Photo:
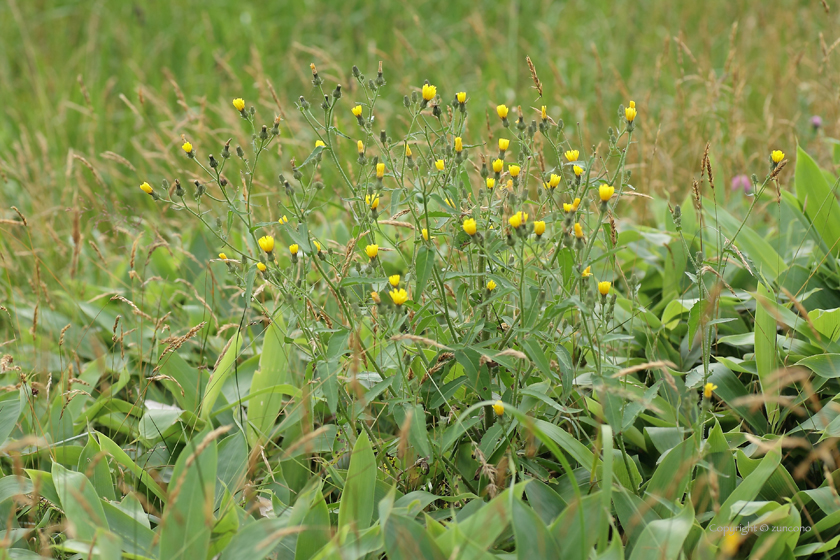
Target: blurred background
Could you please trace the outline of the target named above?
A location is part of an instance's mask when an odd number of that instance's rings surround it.
[[[606,144],[609,126],[616,126],[618,106],[633,98],[639,107],[636,150],[631,153],[634,186],[641,192],[683,202],[708,142],[719,183],[730,197],[744,197],[743,189],[730,191],[731,177],[755,172],[763,176],[771,148],[792,154],[798,141],[826,165],[833,146],[823,138],[838,135],[840,6],[818,0],[670,2],[642,0],[608,2],[417,0],[405,3],[363,0],[258,2],[214,0],[125,2],[1,0],[0,5],[0,190],[3,218],[13,218],[11,204],[41,223],[52,252],[67,252],[70,236],[87,235],[102,221],[127,222],[161,211],[136,188],[144,179],[157,185],[163,177],[188,179],[194,171],[177,148],[186,134],[205,157],[231,136],[243,143],[249,139],[229,101],[241,95],[268,124],[278,113],[285,121],[273,172],[310,152],[313,138],[302,126],[294,104],[301,95],[317,104],[319,95],[312,86],[309,64],[316,63],[328,89],[344,84],[348,109],[353,99],[351,68],[354,63],[371,78],[382,60],[387,84],[378,112],[396,138],[405,122],[401,99],[429,79],[447,101],[460,89],[469,92],[471,116],[468,131],[471,142],[489,141],[485,117],[498,102],[521,107],[529,121],[542,103],[548,106],[551,118],[564,120],[570,138],[578,137],[585,152]],[[532,58],[545,92],[539,99],[524,57]],[[627,205],[639,220],[652,219],[648,204]]]

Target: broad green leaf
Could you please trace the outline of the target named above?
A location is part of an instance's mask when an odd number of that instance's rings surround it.
[[[534,560],[538,558],[560,558],[559,546],[543,521],[532,508],[526,505],[520,499],[514,499],[511,519],[516,542],[516,551],[518,560]]]
[[[113,457],[115,461],[124,467],[136,477],[162,501],[166,502],[166,494],[154,479],[142,468],[135,463],[122,448],[103,434],[97,432],[97,437],[99,441],[102,451]]]
[[[731,509],[734,503],[741,501],[751,501],[758,495],[766,481],[773,473],[780,462],[781,456],[778,451],[772,450],[761,461],[757,468],[745,478],[741,482],[720,507],[719,511],[711,521],[709,527],[725,526],[731,523],[738,514]],[[721,531],[719,537],[724,536]]]
[[[430,534],[416,521],[400,515],[389,515],[384,528],[384,540],[389,559],[398,560],[412,560],[416,559],[431,560],[447,560],[445,556]]]
[[[418,251],[415,263],[416,271],[416,278],[415,291],[413,295],[413,299],[419,302],[428,281],[432,274],[435,263],[435,255],[434,250],[426,246],[422,246]]]
[[[588,556],[589,551],[594,545],[598,537],[598,526],[601,515],[602,497],[598,491],[587,496],[583,497],[581,501],[574,500],[548,529],[559,545],[561,552],[558,557],[567,560],[585,560]]]
[[[678,515],[671,518],[652,521],[647,524],[632,551],[630,560],[645,560],[653,558],[660,559],[675,559],[679,558],[682,546],[694,522],[694,512],[689,500]]]
[[[295,560],[309,560],[322,548],[329,542],[331,534],[329,511],[324,497],[318,491],[318,495],[311,506],[302,523],[303,531],[298,535],[295,554]]]
[[[828,182],[816,162],[798,145],[795,170],[795,185],[797,198],[802,205],[804,212],[822,238],[826,246],[831,250],[835,257],[840,255],[840,205],[837,201],[834,189]]]
[[[24,387],[17,391],[10,391],[0,395],[0,446],[2,446],[13,430],[16,424],[24,405]]]
[[[819,376],[828,379],[836,378],[840,377],[840,354],[820,354],[818,355],[810,356],[798,361],[795,365],[803,366],[809,369]]]
[[[175,379],[177,383],[166,380],[162,382],[169,390],[181,408],[195,413],[199,412],[200,399],[206,387],[207,380],[204,371],[195,368],[189,364],[176,352],[171,352],[165,357],[160,369],[160,373]]]
[[[777,397],[779,393],[779,381],[771,379],[778,367],[776,343],[776,320],[767,308],[775,304],[775,296],[765,288],[763,284],[759,283],[756,296],[755,331],[755,356],[758,375],[762,391],[768,398],[765,405],[770,423],[774,424],[778,416],[778,406]]]
[[[58,463],[53,463],[51,472],[56,491],[70,526],[67,532],[73,537],[81,541],[89,543],[93,540],[96,534],[97,528],[107,527],[107,523],[101,502],[90,480],[83,474],[67,470]]]
[[[181,451],[176,462],[168,488],[168,502],[162,514],[159,526],[160,536],[160,557],[175,560],[193,560],[206,557],[209,549],[210,535],[214,522],[214,493],[217,469],[217,447],[215,439],[210,439],[210,434],[198,434]]]
[[[201,418],[206,421],[210,418],[215,403],[220,393],[225,381],[236,370],[236,359],[239,354],[243,340],[241,334],[237,331],[233,336],[227,346],[227,350],[207,383],[201,405]]]
[[[652,476],[646,488],[646,492],[653,501],[653,510],[661,517],[666,517],[671,513],[661,502],[673,503],[681,500],[690,479],[693,465],[698,459],[695,448],[694,436],[687,439],[669,451],[660,462]]]
[[[265,331],[263,337],[263,345],[258,368],[251,381],[250,394],[255,394],[261,390],[277,385],[287,384],[289,359],[288,352],[288,346],[285,341],[286,335],[286,328],[281,313],[275,313],[271,323]],[[258,398],[249,400],[248,411],[248,440],[252,446],[260,442],[265,442],[271,437],[271,433],[283,403],[283,395],[274,392],[262,394]]]
[[[261,560],[267,557],[280,544],[286,540],[290,540],[293,535],[299,533],[299,529],[295,527],[287,527],[286,518],[263,518],[247,524],[237,532],[222,553],[219,560]],[[204,556],[191,559],[198,560]],[[292,558],[291,554],[285,558]]]
[[[370,526],[373,514],[374,502],[372,498],[375,490],[377,466],[376,461],[371,444],[365,431],[359,437],[354,446],[339,507],[338,528],[353,526],[357,532],[365,529]]]
[[[88,437],[88,441],[80,456],[77,469],[93,482],[94,487],[99,497],[112,501],[116,500],[113,484],[106,454],[102,452],[100,446],[89,432]]]

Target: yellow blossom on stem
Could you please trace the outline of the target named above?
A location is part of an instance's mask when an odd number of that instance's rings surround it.
[[[286,224],[288,223],[288,219],[286,215],[283,215],[282,217],[278,219],[278,223],[282,224]]]
[[[429,239],[429,233],[427,228],[423,228],[421,231],[422,236],[424,240],[428,241]]]
[[[459,92],[457,93],[456,94],[456,98],[458,102],[462,104],[466,102],[466,92]]]
[[[583,232],[582,227],[580,223],[575,223],[574,226],[574,233],[576,238],[581,239],[583,238]]]
[[[779,163],[784,159],[785,155],[782,151],[778,150],[774,150],[771,154],[771,159],[774,164],[778,164]]]
[[[366,245],[365,252],[366,254],[371,260],[376,258],[378,254],[379,247],[376,244]]]
[[[632,123],[637,115],[637,111],[635,106],[635,102],[631,100],[628,107],[625,110],[625,116],[628,123]]]
[[[729,528],[721,542],[720,547],[721,552],[731,557],[737,554],[741,542],[741,538],[735,528]]]
[[[550,176],[549,181],[549,186],[552,188],[556,188],[559,184],[561,180],[560,176],[557,175],[552,173]]]
[[[599,197],[602,202],[608,202],[613,195],[615,190],[614,187],[606,184],[602,184],[599,188]]]
[[[486,285],[486,289],[491,292],[497,287],[497,285],[493,280],[489,280]]]
[[[371,299],[377,304],[381,303],[381,300],[379,295],[377,291],[372,291],[370,295],[371,295]]]
[[[546,227],[545,222],[543,221],[535,221],[534,224],[534,231],[537,236],[540,236],[544,234]]]
[[[245,102],[244,99],[240,98],[234,98],[232,102],[233,106],[240,112],[244,111],[245,106]]]
[[[191,143],[189,142],[185,142],[182,146],[183,151],[189,154],[193,152],[193,147]]]
[[[363,110],[362,106],[360,105],[355,105],[351,110],[352,114],[357,117],[361,117]]]
[[[509,147],[510,142],[509,139],[503,138],[499,138],[498,143],[499,150],[503,152],[507,150]]]
[[[406,157],[411,158],[412,156],[412,152],[409,145],[406,145],[406,149],[405,153]]]
[[[709,382],[705,384],[704,389],[704,397],[708,399],[712,396],[714,389],[715,391],[718,387],[718,386],[710,382]]]
[[[315,247],[317,252],[320,253],[322,248],[320,243],[317,241],[313,240],[312,242]]]
[[[569,203],[563,203],[563,209],[565,213],[570,213],[574,211],[573,205]]]
[[[500,173],[502,172],[504,163],[502,159],[497,159],[492,162],[492,167],[494,172],[496,173]]]
[[[454,202],[449,198],[447,198],[443,201],[447,204],[446,205],[452,208],[454,208]]]
[[[455,151],[459,153],[463,151],[463,147],[462,138],[458,137],[456,137],[454,141],[454,147]]]
[[[543,105],[542,107],[541,105],[541,119],[544,121],[546,121],[548,117],[547,116],[547,107]]]
[[[601,295],[604,296],[608,295],[609,292],[611,288],[611,282],[609,281],[602,281],[598,283],[598,290]]]
[[[473,218],[469,218],[463,222],[463,228],[464,232],[471,236],[476,235],[477,231],[477,223]]]
[[[404,304],[408,299],[407,293],[405,289],[396,289],[398,290],[393,290],[389,292],[390,297],[395,305],[400,306]]]
[[[223,253],[219,253],[218,258],[222,260],[227,260],[227,258],[226,254],[222,252]]]
[[[357,144],[357,150],[360,155],[364,154],[365,150],[365,146],[363,141],[358,139]]]
[[[264,252],[269,253],[273,251],[275,243],[273,236],[264,236],[258,239],[258,243],[260,247]]]
[[[488,177],[485,182],[488,189],[491,189],[495,187],[495,183],[496,183],[495,179],[491,177]]]
[[[519,174],[521,169],[520,166],[516,165],[510,165],[509,168],[509,172],[512,177],[517,177]]]
[[[574,167],[573,165],[573,171],[576,176],[579,177],[583,174],[583,169],[579,166],[575,165]]]
[[[573,210],[576,212],[580,204],[581,200],[580,198],[575,198],[572,204]]]
[[[497,400],[492,406],[494,413],[498,416],[502,416],[504,413],[505,409],[503,401],[499,400]]]
[[[267,266],[263,263],[262,262],[258,262],[256,265],[257,269],[261,272],[265,272],[267,270]]]
[[[323,141],[319,140],[318,139],[315,143],[315,147],[325,147],[326,145]]]
[[[592,275],[591,270],[591,266],[587,266],[583,271],[582,273],[582,277],[585,278],[586,278]]]
[[[434,99],[437,93],[436,86],[428,84],[424,84],[422,88],[422,96],[425,101],[430,101]]]
[[[366,204],[370,207],[371,210],[376,210],[378,207],[380,199],[378,193],[373,195],[366,195],[365,200]]]
[[[445,163],[443,159],[439,159],[435,161],[435,166],[438,171],[443,171],[445,167]]]
[[[297,244],[293,244],[289,246],[289,250],[292,255],[297,255],[299,251],[299,245]]]
[[[385,170],[385,164],[380,162],[381,163],[377,163],[376,168],[376,177],[381,180],[384,176]]]
[[[565,152],[565,156],[568,162],[573,162],[578,161],[579,155],[579,150],[569,150]]]
[[[509,111],[507,106],[503,104],[502,105],[498,105],[496,109],[498,116],[502,119],[506,119]]]
[[[389,282],[391,286],[396,287],[399,285],[400,281],[400,275],[396,274],[398,275],[393,275],[388,278]]]
[[[523,212],[524,211],[519,211],[511,216],[508,221],[511,226],[516,229],[527,222],[528,214]]]
[[[140,185],[140,189],[147,194],[151,194],[153,192],[153,188],[149,184],[148,182],[144,182]]]

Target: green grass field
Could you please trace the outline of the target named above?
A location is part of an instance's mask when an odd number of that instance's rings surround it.
[[[569,558],[580,559],[833,558],[840,544],[840,201],[840,7],[834,0],[706,3],[510,1],[324,2],[108,2],[0,1],[0,480],[0,558],[108,559]]]

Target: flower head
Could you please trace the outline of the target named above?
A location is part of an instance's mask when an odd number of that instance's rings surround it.
[[[258,239],[258,243],[260,247],[264,252],[269,253],[273,251],[275,243],[273,236],[264,236]]]
[[[499,400],[497,400],[492,406],[494,413],[498,416],[502,416],[504,413],[505,409],[503,401]]]
[[[726,532],[720,544],[720,550],[726,555],[731,557],[737,553],[740,546],[741,538],[736,530],[730,527]]]
[[[256,265],[257,269],[261,272],[265,272],[267,270],[267,266],[263,263],[262,262],[258,262]]]
[[[491,177],[488,177],[485,182],[488,189],[491,189],[495,187],[495,183],[496,183],[495,179]]]
[[[457,93],[456,94],[456,100],[460,103],[462,104],[466,102],[466,92],[459,92]]]
[[[412,152],[409,145],[406,145],[406,149],[405,153],[406,157],[411,158],[412,156]]]
[[[297,244],[292,244],[289,246],[289,250],[292,255],[297,255],[299,251],[299,245]]]
[[[234,98],[232,102],[233,106],[240,112],[244,111],[245,106],[245,102],[244,99],[240,98]]]
[[[527,222],[528,214],[523,212],[524,211],[519,211],[511,216],[508,221],[511,226],[516,229]]]
[[[439,159],[435,161],[435,166],[438,171],[443,171],[445,168],[445,163],[443,159]]]
[[[189,154],[193,152],[193,147],[191,143],[189,142],[185,142],[182,146],[183,151]]]
[[[151,194],[153,192],[153,188],[149,184],[148,182],[144,182],[140,185],[140,189],[147,194]]]
[[[718,386],[710,382],[709,382],[704,385],[704,397],[708,399],[711,398],[713,391],[717,389],[719,387]]]
[[[381,303],[381,300],[379,295],[377,291],[372,291],[370,295],[371,295],[371,299],[377,304]]]
[[[454,141],[454,147],[455,151],[459,153],[463,151],[463,147],[462,138],[460,137],[456,137]]]
[[[583,232],[582,227],[580,223],[575,223],[574,226],[574,233],[576,238],[581,239],[583,238]]]
[[[468,219],[464,221],[462,227],[464,232],[471,236],[476,235],[477,231],[477,225],[476,221],[472,218],[468,218]]]
[[[636,117],[637,113],[636,109],[632,107],[629,107],[625,108],[625,114],[626,120],[630,123],[632,123]]]
[[[315,147],[325,147],[326,145],[323,141],[319,140],[318,139],[315,143]]]
[[[608,202],[613,195],[615,190],[614,187],[606,184],[601,184],[599,188],[599,197],[602,202]]]
[[[497,159],[492,162],[492,167],[494,172],[496,173],[500,173],[502,172],[504,163],[502,159]]]
[[[498,116],[502,119],[506,119],[509,111],[507,106],[503,104],[502,105],[498,105],[496,109]]]
[[[563,209],[565,213],[570,213],[574,212],[574,209],[572,204],[568,203],[563,203]]]
[[[579,155],[579,150],[569,150],[565,152],[565,156],[568,162],[573,162],[578,161]]]
[[[407,293],[405,289],[397,289],[389,292],[390,297],[395,305],[400,306],[404,304],[408,299]]]
[[[421,233],[422,236],[424,240],[428,241],[429,239],[429,233],[427,228],[422,228]]]
[[[509,168],[509,172],[512,177],[517,177],[519,174],[521,169],[520,166],[516,165],[510,165]]]
[[[227,257],[225,253],[224,252],[220,252],[218,256],[220,260],[227,260]]]
[[[582,273],[582,277],[585,278],[586,278],[592,275],[591,270],[591,266],[587,266],[583,271]]]
[[[378,193],[373,195],[366,195],[365,199],[366,205],[368,205],[371,210],[377,210],[379,203],[379,197]]]
[[[610,291],[611,287],[611,282],[609,281],[602,281],[598,283],[598,289],[599,293],[603,296],[607,296]]]
[[[361,117],[363,110],[362,106],[360,105],[355,105],[351,110],[352,114],[357,117]]]
[[[543,221],[535,221],[534,224],[534,231],[537,236],[540,236],[544,234],[546,227],[545,222]]]
[[[399,285],[400,279],[400,275],[396,274],[398,275],[393,275],[388,277],[389,282],[391,286],[396,287]]]
[[[576,212],[580,204],[581,200],[580,198],[575,198],[572,204],[573,210]]]
[[[422,88],[422,96],[425,101],[430,101],[434,99],[437,93],[436,86],[428,84],[424,84]]]
[[[486,289],[491,292],[497,287],[497,285],[493,280],[489,280],[486,285]]]
[[[510,142],[509,139],[503,138],[499,138],[498,143],[499,150],[503,152],[507,150],[509,147]]]
[[[447,197],[444,201],[446,205],[450,207],[450,208],[454,208],[455,207],[454,202],[451,200],[452,199]]]
[[[321,244],[318,241],[314,240],[312,242],[318,253],[320,253],[322,248]]]
[[[560,176],[557,175],[552,173],[550,176],[549,180],[549,184],[550,188],[556,188],[559,184],[561,180]]]
[[[580,166],[574,165],[573,167],[573,171],[576,176],[579,177],[582,175],[583,171],[583,170]]]
[[[366,255],[372,260],[376,258],[378,254],[379,247],[376,244],[366,245],[365,251]]]
[[[381,163],[377,163],[376,168],[376,177],[381,180],[384,176],[385,170],[385,164],[380,162]]]
[[[771,154],[771,159],[774,164],[778,164],[779,163],[784,159],[785,155],[782,151],[778,150],[774,150]]]
[[[363,141],[358,139],[357,144],[357,151],[360,155],[364,154],[365,150],[365,146]]]
[[[288,219],[286,215],[283,215],[282,217],[278,219],[278,223],[282,224],[286,224],[288,223]]]
[[[543,121],[547,120],[547,107],[543,105],[542,107],[541,105],[541,118]]]

